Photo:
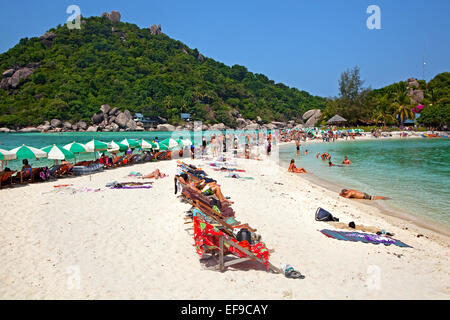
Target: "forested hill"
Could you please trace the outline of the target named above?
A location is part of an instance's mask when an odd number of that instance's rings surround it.
[[[41,37],[24,38],[14,47],[0,55],[0,70],[3,74],[0,85],[0,126],[18,126],[35,125],[54,118],[71,121],[88,120],[104,104],[133,112],[140,112],[147,116],[160,116],[175,124],[180,122],[180,112],[190,113],[193,120],[201,120],[207,123],[223,123],[228,126],[235,126],[237,116],[253,120],[260,116],[263,122],[301,119],[304,112],[310,109],[322,109],[325,105],[325,99],[271,80],[264,75],[251,73],[243,66],[235,65],[231,67],[204,56],[196,49],[192,49],[162,33],[158,28],[140,28],[134,24],[112,21],[108,16],[82,18],[81,29],[69,30],[66,25],[55,27]]]

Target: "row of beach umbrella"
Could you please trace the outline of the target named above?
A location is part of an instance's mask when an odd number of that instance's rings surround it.
[[[168,138],[158,143],[153,141],[142,139],[138,141],[131,139],[125,139],[119,142],[112,141],[108,143],[94,139],[85,144],[74,142],[68,144],[64,146],[51,145],[40,149],[25,145],[9,150],[0,149],[0,161],[7,160],[21,159],[46,158],[55,160],[74,159],[76,154],[83,153],[87,153],[100,151],[117,152],[122,152],[127,150],[130,148],[141,148],[145,150],[172,150],[178,147],[181,148],[192,145],[192,141],[188,139],[178,139]]]

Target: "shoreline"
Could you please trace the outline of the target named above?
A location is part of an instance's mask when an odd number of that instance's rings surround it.
[[[0,297],[10,299],[225,299],[281,299],[448,299],[450,292],[448,281],[449,265],[443,261],[448,258],[449,238],[429,232],[424,232],[406,222],[374,213],[374,209],[357,201],[340,198],[334,193],[302,177],[288,172],[269,159],[258,161],[237,158],[236,167],[246,170],[241,176],[251,177],[255,180],[226,179],[226,173],[214,171],[207,160],[185,160],[200,167],[220,183],[224,194],[231,197],[237,219],[256,228],[271,251],[271,262],[278,267],[282,263],[289,263],[307,277],[301,282],[269,273],[250,262],[235,266],[222,273],[205,270],[193,246],[192,229],[183,218],[190,205],[180,202],[173,190],[173,178],[177,159],[139,164],[108,170],[91,175],[61,179],[75,188],[103,189],[97,192],[57,193],[53,187],[54,181],[4,189],[4,209],[0,214],[3,238],[0,242],[0,256],[3,262],[0,268]],[[314,212],[318,206],[327,208],[344,223],[354,220],[357,226],[372,226],[395,234],[394,238],[404,242],[414,248],[367,244],[331,239],[321,234],[320,229],[341,229],[331,223],[314,221]],[[170,175],[166,178],[154,181],[152,189],[130,190],[113,190],[104,187],[110,181],[137,181],[125,175],[132,171],[148,173],[156,168]],[[370,266],[378,266],[382,275],[382,290],[373,290],[367,287]],[[73,282],[71,277],[78,269],[80,273],[80,283]],[[216,286],[204,286],[205,282],[215,282]]]
[[[353,199],[353,200],[361,203],[367,206],[376,208],[379,212],[379,214],[389,216],[411,224],[424,230],[435,232],[442,236],[449,237],[450,239],[450,227],[445,225],[440,224],[430,218],[416,214],[394,206],[387,202],[374,201],[368,202],[363,200]],[[303,178],[323,188],[338,194],[345,186],[335,183],[324,178],[312,175],[304,175]],[[354,140],[341,140],[335,141],[339,143],[365,140],[378,141],[380,142],[385,139],[394,140],[403,140],[406,138],[395,137],[393,132],[393,137],[386,137],[374,139],[375,138],[364,136],[358,137]],[[332,144],[335,142],[326,142],[319,140],[307,140],[306,142],[302,142],[303,145],[317,143]],[[296,143],[292,141],[290,142],[284,142],[278,146],[282,147]],[[420,136],[410,136],[405,139],[424,139]],[[400,132],[396,132],[398,135]]]

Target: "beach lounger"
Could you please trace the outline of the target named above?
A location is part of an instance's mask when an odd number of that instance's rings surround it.
[[[219,270],[223,272],[225,268],[235,264],[250,261],[255,261],[264,265],[268,271],[283,274],[281,270],[273,265],[269,261],[269,251],[263,243],[259,242],[252,245],[250,244],[245,248],[242,246],[245,244],[239,242],[232,236],[226,234],[201,218],[196,216],[194,219],[194,238],[197,249],[197,253],[201,256],[205,253],[211,253],[214,257],[218,252],[219,256],[219,264],[208,269],[213,270]],[[230,254],[234,254],[237,258],[227,262],[224,261],[224,256]]]
[[[17,171],[7,171],[5,172],[0,172],[0,189],[5,186],[11,186],[13,183],[13,175],[17,173]]]

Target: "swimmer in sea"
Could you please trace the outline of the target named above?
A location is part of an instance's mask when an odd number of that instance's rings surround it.
[[[331,158],[329,154],[327,153],[322,153],[321,157],[323,161],[324,160],[327,160]]]
[[[297,168],[295,165],[295,161],[296,160],[292,159],[288,169],[288,172],[297,173],[307,173],[305,169],[303,168]]]
[[[343,162],[344,165],[350,165],[351,163],[351,162],[346,155],[345,158]]]
[[[371,196],[366,193],[360,192],[356,190],[354,190],[342,189],[339,195],[345,198],[363,199],[366,200],[387,200],[391,198],[380,196]]]
[[[320,155],[320,153],[319,151],[316,155],[317,160],[318,159]]]

